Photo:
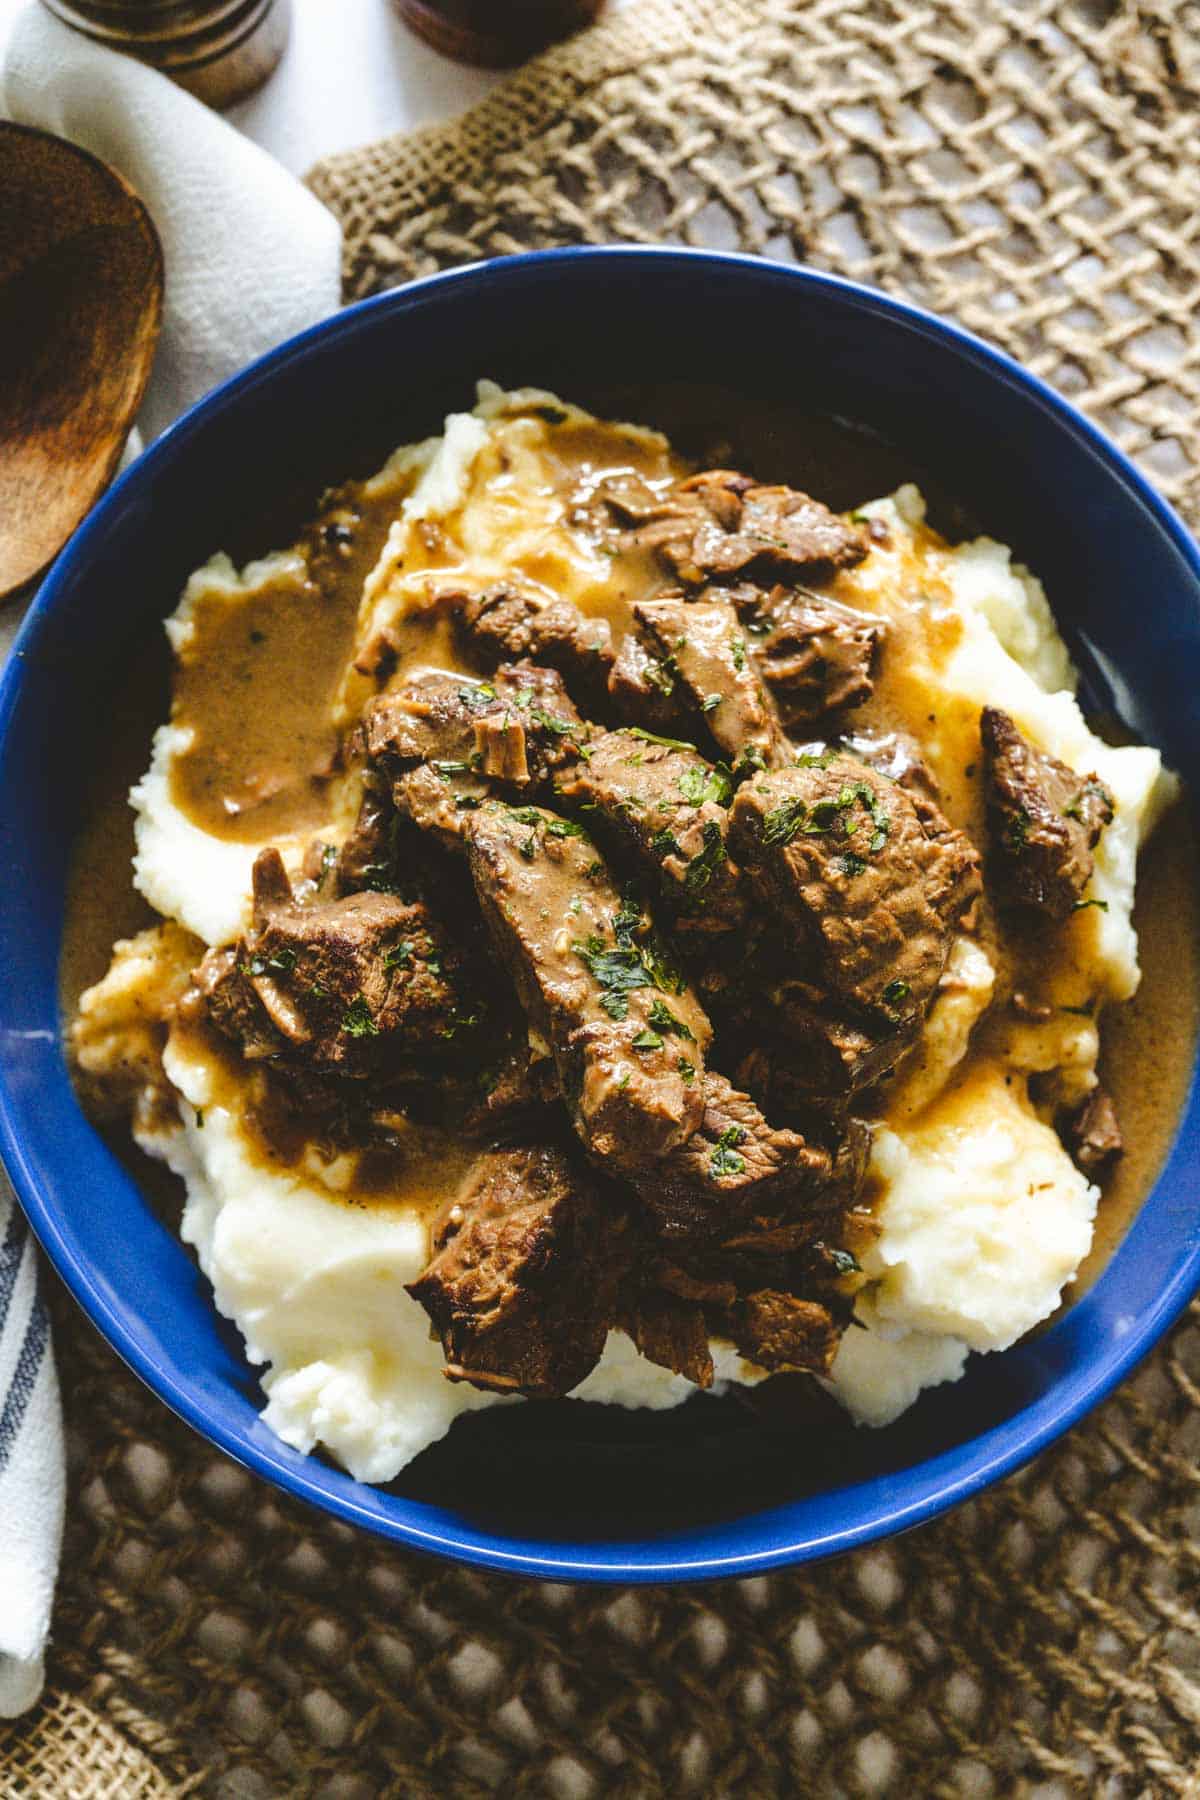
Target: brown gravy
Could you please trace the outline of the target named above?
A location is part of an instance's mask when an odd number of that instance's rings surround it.
[[[195,728],[195,748],[177,764],[175,799],[199,824],[224,837],[248,841],[317,823],[336,750],[331,703],[351,643],[362,580],[381,552],[397,496],[372,504],[359,482],[329,498],[306,538],[308,578],[288,578],[242,602],[197,618],[205,657],[186,660],[177,683],[174,716]],[[1121,1116],[1128,1151],[1106,1183],[1094,1247],[1072,1291],[1075,1296],[1101,1271],[1162,1165],[1178,1125],[1189,1084],[1200,1017],[1200,863],[1185,804],[1164,821],[1141,859],[1135,920],[1141,941],[1142,985],[1134,1001],[1104,1013],[1101,1069]],[[752,467],[765,479],[787,478],[843,506],[916,477],[927,491],[937,525],[955,537],[976,529],[929,476],[890,448],[839,422],[748,414],[745,403],[716,389],[697,389],[692,395],[641,393],[609,401],[613,414],[654,418],[685,451]],[[132,821],[125,795],[146,764],[149,740],[165,709],[164,652],[155,644],[131,679],[130,695],[79,841],[68,893],[60,978],[64,1018],[73,1015],[81,991],[105,973],[114,938],[138,931],[155,917],[131,886]],[[377,1159],[361,1183],[373,1192],[434,1206],[460,1172],[463,1150],[430,1131],[423,1156]],[[457,662],[443,618],[415,614],[402,629],[401,660]],[[613,465],[611,436],[567,429],[558,448],[565,480]],[[621,629],[632,598],[660,582],[632,560],[620,600],[589,606],[586,593],[573,595],[587,611],[608,611]],[[276,1131],[263,1132],[261,1153],[287,1166],[300,1151]],[[892,723],[883,695],[873,722],[880,730]],[[628,465],[659,473],[631,453]],[[732,443],[727,420],[742,420]]]
[[[323,791],[338,762],[339,743],[330,712],[352,644],[362,583],[377,559],[397,505],[396,495],[371,503],[360,484],[352,484],[330,498],[305,538],[307,573],[280,573],[235,602],[207,594],[194,604],[194,635],[179,657],[171,718],[193,732],[192,746],[173,761],[173,799],[203,830],[248,843],[318,825],[326,813]]]

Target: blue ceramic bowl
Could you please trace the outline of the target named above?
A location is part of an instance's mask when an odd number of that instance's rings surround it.
[[[765,1434],[736,1402],[700,1400],[670,1416],[573,1405],[504,1409],[463,1422],[389,1489],[371,1488],[282,1444],[260,1424],[258,1386],[186,1251],[76,1103],[62,1056],[56,995],[66,869],[81,810],[82,772],[103,758],[136,649],[157,633],[189,570],[220,544],[262,549],[279,540],[267,515],[293,486],[309,494],[362,461],[362,443],[409,440],[435,428],[446,407],[468,405],[478,373],[588,398],[617,382],[646,399],[699,373],[786,412],[828,412],[859,422],[896,449],[899,468],[930,470],[1040,574],[1097,688],[1200,789],[1200,554],[1178,521],[1127,461],[1072,409],[1010,361],[956,329],[893,300],[826,276],[739,258],[666,250],[574,250],[505,260],[429,280],[353,307],[265,357],[192,410],[115,485],[46,579],[0,687],[5,895],[0,941],[0,1149],[40,1240],[81,1306],[134,1370],[199,1432],[282,1489],[398,1542],[477,1564],[541,1576],[635,1581],[736,1575],[828,1555],[917,1524],[978,1491],[1040,1451],[1110,1391],[1177,1316],[1200,1279],[1196,1205],[1200,1120],[1195,1094],[1165,1170],[1101,1280],[1049,1330],[1006,1354],[973,1360],[966,1380],[930,1393],[895,1427],[830,1443]]]

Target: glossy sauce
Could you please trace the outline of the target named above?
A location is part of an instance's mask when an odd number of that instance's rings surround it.
[[[308,573],[285,576],[237,602],[197,606],[195,636],[177,681],[173,718],[194,732],[194,748],[176,764],[174,799],[199,825],[223,837],[249,842],[322,823],[327,781],[340,755],[334,708],[354,637],[363,580],[380,555],[400,502],[395,491],[371,498],[371,483],[357,483],[333,495],[302,542]],[[1134,1002],[1105,1012],[1101,1072],[1117,1103],[1129,1150],[1106,1184],[1095,1248],[1079,1278],[1082,1285],[1103,1266],[1164,1160],[1186,1098],[1200,1013],[1200,912],[1195,844],[1180,805],[1142,856],[1136,919],[1141,937],[1142,987]],[[888,447],[834,422],[755,417],[721,390],[698,388],[686,396],[641,394],[613,408],[657,418],[699,461],[750,466],[765,480],[786,478],[843,507],[916,477],[931,498],[937,523],[957,537],[974,529],[929,479]],[[677,457],[635,435],[568,423],[550,430],[544,525],[523,548],[520,569],[611,624],[615,643],[631,623],[633,603],[665,585],[662,572],[646,553],[625,553],[603,560],[574,553],[566,515],[607,474],[629,470],[663,482],[682,468]],[[63,1013],[70,1018],[81,990],[103,974],[114,938],[151,922],[152,914],[130,887],[131,821],[124,795],[143,767],[152,726],[163,713],[161,677],[148,667],[134,685],[146,704],[123,715],[126,724],[80,843],[70,891],[61,973]],[[458,1183],[473,1154],[447,1134],[425,1127],[357,1163],[355,1191],[432,1208]],[[470,667],[444,609],[415,606],[391,625],[386,642],[360,662],[361,695],[419,665]],[[907,672],[906,626],[894,626],[874,698],[854,718],[854,730],[915,734],[934,723]],[[960,725],[961,749],[938,772],[947,814],[982,842],[977,717]],[[453,518],[418,533],[418,550],[396,578],[450,584],[464,555]],[[258,1156],[277,1167],[296,1167],[306,1153],[305,1135],[262,1100],[248,1117]],[[502,515],[513,460],[521,455],[519,424],[510,448],[490,445],[479,460],[474,487]],[[984,944],[999,967],[998,994],[1019,985],[1023,952],[987,925]],[[959,625],[950,618],[924,636],[923,654],[951,648]],[[922,585],[935,610],[939,596],[916,566],[900,577]],[[735,442],[720,441],[730,417],[743,420]],[[832,590],[854,605],[852,575]],[[228,1057],[231,1100],[241,1072]]]

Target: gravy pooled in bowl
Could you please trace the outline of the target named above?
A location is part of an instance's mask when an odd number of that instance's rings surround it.
[[[951,545],[930,528],[913,485],[841,515],[807,494],[736,469],[687,466],[658,432],[603,422],[549,394],[481,387],[478,407],[331,496],[295,547],[239,570],[220,556],[195,573],[167,627],[175,663],[172,711],[135,790],[135,885],[158,916],[81,997],[69,1033],[83,1095],[186,1183],[182,1231],[263,1375],[269,1425],[302,1450],[321,1444],[360,1479],[387,1481],[467,1409],[520,1395],[672,1407],[697,1391],[803,1372],[865,1424],[884,1425],[975,1353],[1003,1349],[1051,1315],[1090,1254],[1103,1187],[1148,1183],[1172,1125],[1183,1079],[1133,1118],[1127,1090],[1139,1030],[1120,1019],[1141,978],[1133,909],[1137,852],[1175,792],[1155,749],[1105,742],[1075,703],[1076,676],[1039,583],[989,538]],[[1153,963],[1148,984],[1160,1001],[1172,983]]]

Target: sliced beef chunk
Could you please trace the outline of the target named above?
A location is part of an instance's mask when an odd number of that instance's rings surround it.
[[[829,573],[863,560],[868,544],[862,532],[804,493],[782,486],[759,486],[745,476],[718,469],[693,476],[665,494],[657,511],[632,528],[633,540],[652,549],[688,585],[754,578],[777,581]]]
[[[1092,848],[1113,816],[1113,798],[1095,775],[1080,777],[1058,760],[1034,748],[1004,711],[988,706],[981,715],[989,828],[998,878],[1005,896],[1014,904],[1037,910],[1056,921],[1067,918],[1083,897],[1093,874]]]
[[[469,865],[483,915],[534,1027],[551,1047],[569,1113],[588,1151],[624,1173],[646,1167],[667,1154],[699,1126],[704,1107],[704,1054],[711,1037],[709,1022],[681,977],[670,970],[646,920],[622,898],[593,844],[577,824],[540,809],[487,802],[469,818],[466,833]]]
[[[623,730],[595,734],[587,744],[587,755],[557,777],[556,790],[562,799],[585,811],[598,836],[623,848],[654,880],[658,892],[681,932],[724,933],[741,925],[747,907],[736,871],[724,847],[733,782],[727,770],[716,768],[681,743],[657,742],[652,735]]]
[[[761,1229],[786,1221],[801,1237],[816,1235],[828,1208],[834,1160],[827,1150],[811,1145],[795,1131],[772,1129],[752,1099],[734,1088],[722,1075],[708,1072],[703,1117],[696,1133],[664,1158],[638,1186],[657,1236],[667,1245],[722,1243],[748,1229],[752,1221]]]
[[[249,1057],[295,1062],[307,1070],[357,1078],[378,1074],[433,1049],[443,1050],[452,1037],[468,1028],[468,999],[462,959],[423,905],[407,903],[391,895],[370,892],[327,903],[298,906],[277,850],[262,851],[254,866],[254,930],[232,951],[209,952],[196,976],[213,1023]]]
[[[1124,1151],[1124,1143],[1114,1103],[1105,1089],[1098,1085],[1077,1109],[1068,1115],[1061,1130],[1066,1145],[1078,1167],[1092,1178],[1102,1171]]]
[[[710,1387],[715,1377],[704,1310],[695,1301],[642,1283],[622,1301],[619,1324],[646,1359],[681,1375],[703,1390]]]
[[[761,774],[739,788],[731,813],[731,849],[744,866],[762,877],[767,899],[781,920],[800,929],[814,960],[819,987],[840,1008],[847,1007],[886,1030],[920,1017],[932,999],[947,958],[955,927],[979,890],[978,858],[967,838],[947,825],[933,837],[905,790],[845,755],[831,754],[790,770]]]
[[[745,1295],[729,1308],[721,1322],[740,1353],[756,1365],[771,1371],[799,1370],[821,1375],[829,1372],[843,1332],[843,1325],[831,1308],[819,1301],[776,1290],[766,1289]]]
[[[682,687],[672,668],[645,645],[637,632],[629,631],[622,641],[608,680],[608,700],[613,711],[621,720],[662,733],[676,734],[690,727]]]
[[[755,664],[773,698],[781,723],[790,731],[813,726],[829,714],[845,712],[862,705],[873,693],[873,666],[886,633],[885,624],[821,594],[778,586],[767,592],[752,588],[740,590],[737,604]]]
[[[587,1376],[601,1355],[610,1324],[615,1323],[618,1286],[624,1269],[623,1220],[609,1195],[602,1199],[590,1174],[556,1147],[538,1146],[498,1150],[482,1158],[465,1188],[437,1220],[432,1236],[433,1255],[424,1273],[407,1289],[427,1311],[445,1351],[447,1377],[487,1390],[545,1398],[565,1395]]]
[[[558,671],[582,699],[590,700],[604,692],[614,657],[610,625],[604,618],[586,616],[573,603],[549,593],[502,583],[463,599],[460,610],[463,626],[478,654],[495,665],[529,657]]]
[[[545,786],[550,771],[577,749],[585,730],[556,673],[529,665],[514,665],[498,670],[493,681],[484,683],[432,669],[417,675],[401,688],[372,700],[364,713],[363,732],[367,759],[377,779],[389,780],[395,809],[451,849],[459,846],[465,819],[491,791],[490,780],[532,793]]]
[[[747,645],[747,637],[731,602],[721,597],[691,601],[678,594],[635,604],[635,616],[654,640],[662,656],[674,672],[719,748],[736,764],[748,750],[757,766],[772,765],[782,744],[778,724]]]

